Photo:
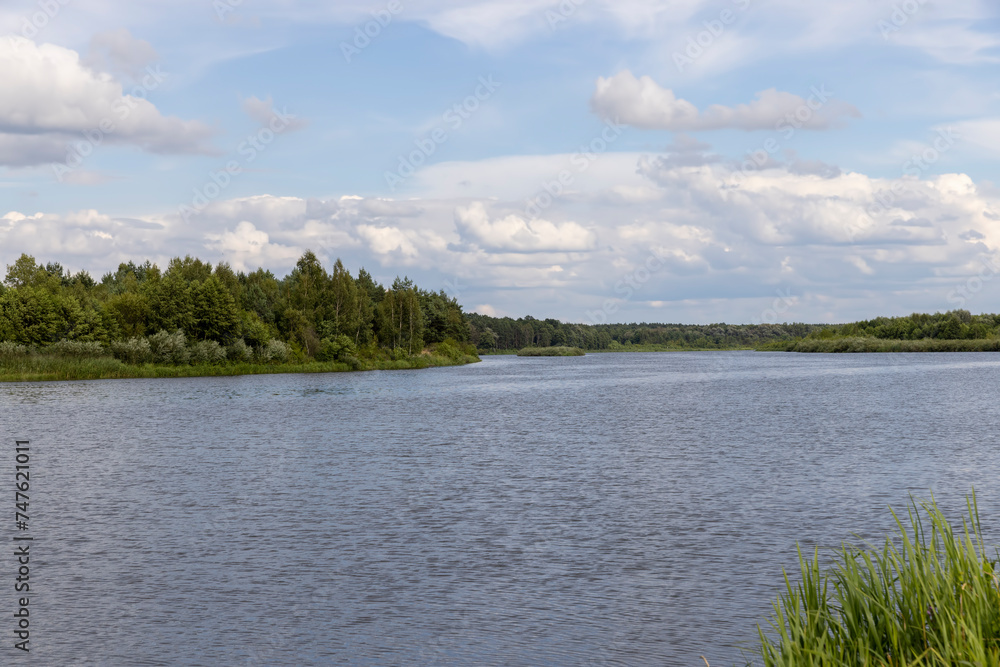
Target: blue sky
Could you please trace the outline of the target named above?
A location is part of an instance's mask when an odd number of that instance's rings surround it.
[[[9,3],[0,10],[0,261],[8,265],[22,252],[99,275],[125,260],[190,254],[248,269],[264,266],[283,276],[306,248],[389,281],[398,273],[457,296],[469,311],[581,321],[746,322],[835,321],[964,307],[976,312],[1000,310],[1000,210],[995,157],[1000,149],[1000,24],[994,3],[861,0],[827,3],[760,0],[381,1],[377,2],[35,0]]]

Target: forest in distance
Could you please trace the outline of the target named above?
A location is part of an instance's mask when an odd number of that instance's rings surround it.
[[[792,323],[748,325],[718,324],[699,325],[681,324],[568,324],[552,319],[540,320],[530,317],[516,319],[490,317],[474,313],[467,315],[471,328],[471,339],[481,353],[516,351],[525,347],[569,346],[591,351],[724,350],[749,349],[764,351],[832,352],[1000,351],[1000,315],[986,314],[974,315],[965,309],[925,315],[918,313],[900,317],[880,317],[869,320],[843,324],[814,324]]]
[[[313,252],[307,250],[283,279],[266,270],[234,271],[227,263],[211,264],[190,256],[173,258],[164,270],[149,261],[127,262],[96,280],[84,270],[72,275],[56,262],[42,264],[24,253],[9,267],[0,290],[0,380],[137,376],[165,376],[267,372],[396,369],[477,362],[479,354],[513,353],[526,348],[576,348],[587,351],[725,350],[744,349],[805,352],[1000,351],[1000,315],[974,315],[964,310],[886,318],[836,325],[792,323],[747,325],[721,323],[704,325],[648,323],[587,325],[526,316],[518,319],[467,313],[453,296],[419,288],[410,279],[397,277],[389,287],[379,284],[363,267],[353,276],[338,258],[328,271]]]

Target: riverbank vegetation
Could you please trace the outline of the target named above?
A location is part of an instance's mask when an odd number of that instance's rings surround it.
[[[517,356],[526,357],[555,356],[584,356],[585,352],[579,348],[563,346],[551,346],[549,347],[535,347],[523,348],[517,352]]]
[[[313,253],[305,252],[289,276],[279,279],[261,268],[251,273],[235,272],[225,263],[214,267],[193,257],[175,258],[164,271],[152,263],[126,263],[96,282],[86,271],[71,275],[55,262],[43,266],[24,254],[10,267],[0,291],[0,380],[75,379],[123,377],[165,377],[273,372],[311,372],[425,367],[478,361],[462,307],[448,295],[421,290],[406,278],[397,278],[389,289],[379,284],[363,268],[353,277],[338,259],[329,273]]]
[[[753,349],[769,341],[790,341],[802,338],[814,331],[822,329],[824,325],[791,324],[730,325],[726,324],[695,325],[673,324],[571,324],[552,319],[540,320],[529,316],[517,319],[493,317],[470,312],[467,316],[470,326],[470,339],[481,353],[513,352],[528,347],[568,346],[590,351],[652,351],[685,350]]]
[[[899,531],[880,548],[858,549],[847,545],[840,550],[831,569],[821,569],[818,552],[808,559],[799,552],[800,580],[794,585],[786,574],[784,592],[778,597],[767,633],[761,628],[758,656],[766,667],[816,665],[874,665],[897,666],[1000,665],[1000,577],[997,559],[989,559],[983,540],[974,494],[961,530],[954,529],[934,502],[912,503],[906,518],[895,517]]]
[[[1000,351],[1000,315],[986,314],[975,316],[965,309],[943,313],[921,314],[891,318],[882,317],[870,320],[818,328],[795,340],[774,340],[759,345],[756,349],[768,351],[819,352],[943,352],[966,351]]]

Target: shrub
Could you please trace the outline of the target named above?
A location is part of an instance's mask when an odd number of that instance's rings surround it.
[[[462,352],[457,342],[453,339],[447,339],[433,346],[433,352],[439,355],[452,359],[456,359],[462,356]]]
[[[116,359],[128,364],[142,364],[151,362],[153,359],[153,353],[149,341],[144,338],[132,338],[122,341],[112,341],[110,346],[112,353]]]
[[[197,364],[216,364],[221,363],[226,360],[226,350],[216,341],[212,340],[210,341],[200,341],[190,346],[190,358],[192,363]]]
[[[186,343],[186,338],[182,330],[178,330],[173,333],[169,333],[164,330],[152,335],[148,338],[155,362],[159,363],[181,365],[186,364],[190,361],[191,355]]]
[[[240,362],[249,362],[253,360],[253,350],[242,338],[237,340],[227,348],[227,356],[231,361]]]
[[[95,341],[87,342],[63,340],[47,347],[43,350],[47,354],[67,358],[99,358],[108,356],[108,352],[100,343]]]
[[[340,361],[350,367],[354,371],[360,370],[363,368],[363,364],[359,358],[353,355],[348,354],[342,357]]]
[[[277,339],[271,339],[267,345],[260,348],[258,355],[263,362],[270,362],[272,361],[282,363],[288,360],[290,353],[289,347],[283,342]]]
[[[316,355],[316,359],[323,362],[332,361],[342,361],[349,356],[354,357],[357,351],[354,342],[347,336],[342,334],[332,337],[323,339]]]

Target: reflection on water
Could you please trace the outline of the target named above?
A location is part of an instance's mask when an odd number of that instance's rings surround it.
[[[0,385],[0,435],[32,438],[32,532],[37,535],[37,588],[32,590],[33,665],[511,664],[694,665],[704,653],[713,665],[734,664],[781,584],[781,568],[794,566],[794,544],[835,546],[853,534],[876,539],[892,528],[886,507],[933,488],[943,506],[960,512],[964,495],[975,484],[984,518],[998,510],[996,441],[1000,354],[830,356],[742,353],[598,354],[580,358],[489,357],[475,366],[407,372]]]

